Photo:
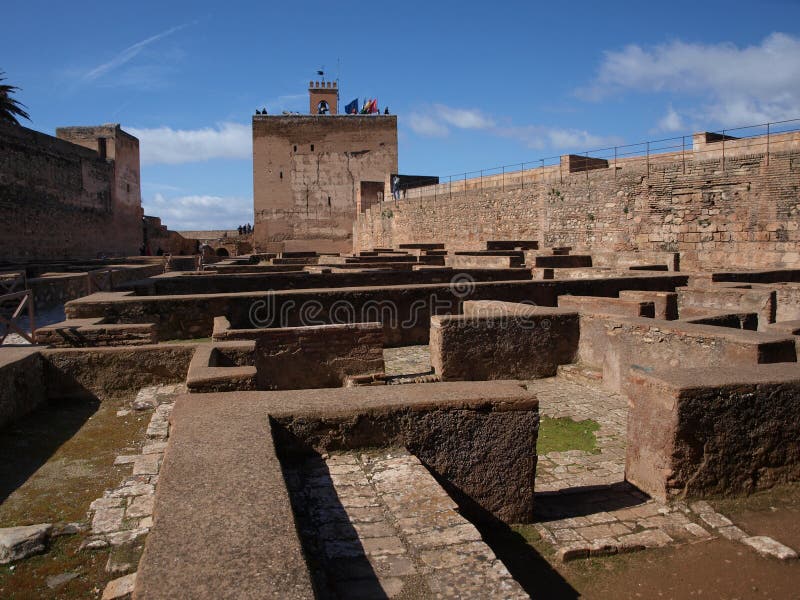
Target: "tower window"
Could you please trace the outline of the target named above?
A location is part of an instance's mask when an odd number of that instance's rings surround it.
[[[293,147],[293,151],[296,152],[297,152],[297,147],[295,144]]]
[[[280,179],[283,179],[283,173],[281,170],[279,174]]]
[[[327,198],[327,202],[329,207],[331,206],[331,196],[328,196]]]
[[[311,144],[310,147],[311,152],[315,151],[314,150],[314,144]]]

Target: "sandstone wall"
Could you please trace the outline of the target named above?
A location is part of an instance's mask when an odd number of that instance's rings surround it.
[[[0,261],[18,261],[87,258],[94,258],[101,254],[124,256],[138,254],[142,238],[142,212],[140,203],[138,141],[114,126],[98,128],[76,128],[87,134],[118,136],[106,140],[107,160],[95,150],[19,126],[0,125],[0,212],[3,216],[0,244]]]
[[[397,172],[397,121],[395,116],[352,116],[258,116],[253,118],[253,157],[255,222],[254,245],[259,250],[294,250],[349,251],[352,247],[353,224],[355,220],[361,181],[383,182],[389,173]]]
[[[606,168],[574,173],[548,166],[539,173],[526,170],[524,184],[518,174],[508,176],[503,186],[470,180],[466,184],[437,186],[435,195],[385,202],[368,209],[357,222],[355,248],[392,247],[405,242],[444,241],[452,249],[478,249],[491,239],[538,239],[543,246],[572,246],[576,252],[596,250],[609,251],[635,250],[681,253],[681,269],[733,267],[790,267],[800,265],[800,233],[797,226],[800,209],[800,154],[793,137],[782,142],[778,135],[768,156],[764,144],[731,149],[724,158],[719,151],[688,152],[683,157],[679,154],[624,161]]]

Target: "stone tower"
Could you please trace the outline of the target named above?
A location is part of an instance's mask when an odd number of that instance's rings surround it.
[[[398,157],[397,120],[394,115],[344,115],[338,113],[338,87],[335,82],[311,82],[309,86],[309,115],[253,115],[254,247],[261,251],[301,251],[338,252],[353,251],[353,229],[363,188],[370,190],[376,198],[391,174],[397,172]],[[320,112],[322,101],[327,104],[327,112]]]
[[[310,114],[314,115],[321,114],[338,115],[338,82],[312,81],[309,84]],[[325,110],[328,112],[320,112]]]

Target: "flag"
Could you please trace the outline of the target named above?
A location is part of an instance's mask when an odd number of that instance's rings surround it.
[[[373,99],[370,106],[370,114],[379,113],[377,99]]]
[[[358,112],[358,97],[351,102],[345,106],[345,114],[357,114]]]
[[[369,111],[371,100],[367,99],[365,99],[360,114],[369,114]]]

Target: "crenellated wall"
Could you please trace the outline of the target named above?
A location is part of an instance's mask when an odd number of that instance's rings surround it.
[[[457,249],[478,249],[492,239],[538,239],[543,247],[570,246],[577,251],[680,251],[682,269],[734,267],[800,267],[800,138],[797,133],[773,136],[769,154],[763,144],[752,141],[728,142],[725,154],[720,144],[696,139],[694,151],[623,161],[605,167],[575,172],[550,166],[523,172],[526,180],[520,181],[520,172],[507,177],[503,185],[473,180],[455,186],[439,185],[426,195],[376,204],[360,215],[354,231],[356,250],[396,246],[402,243],[438,241]]]

